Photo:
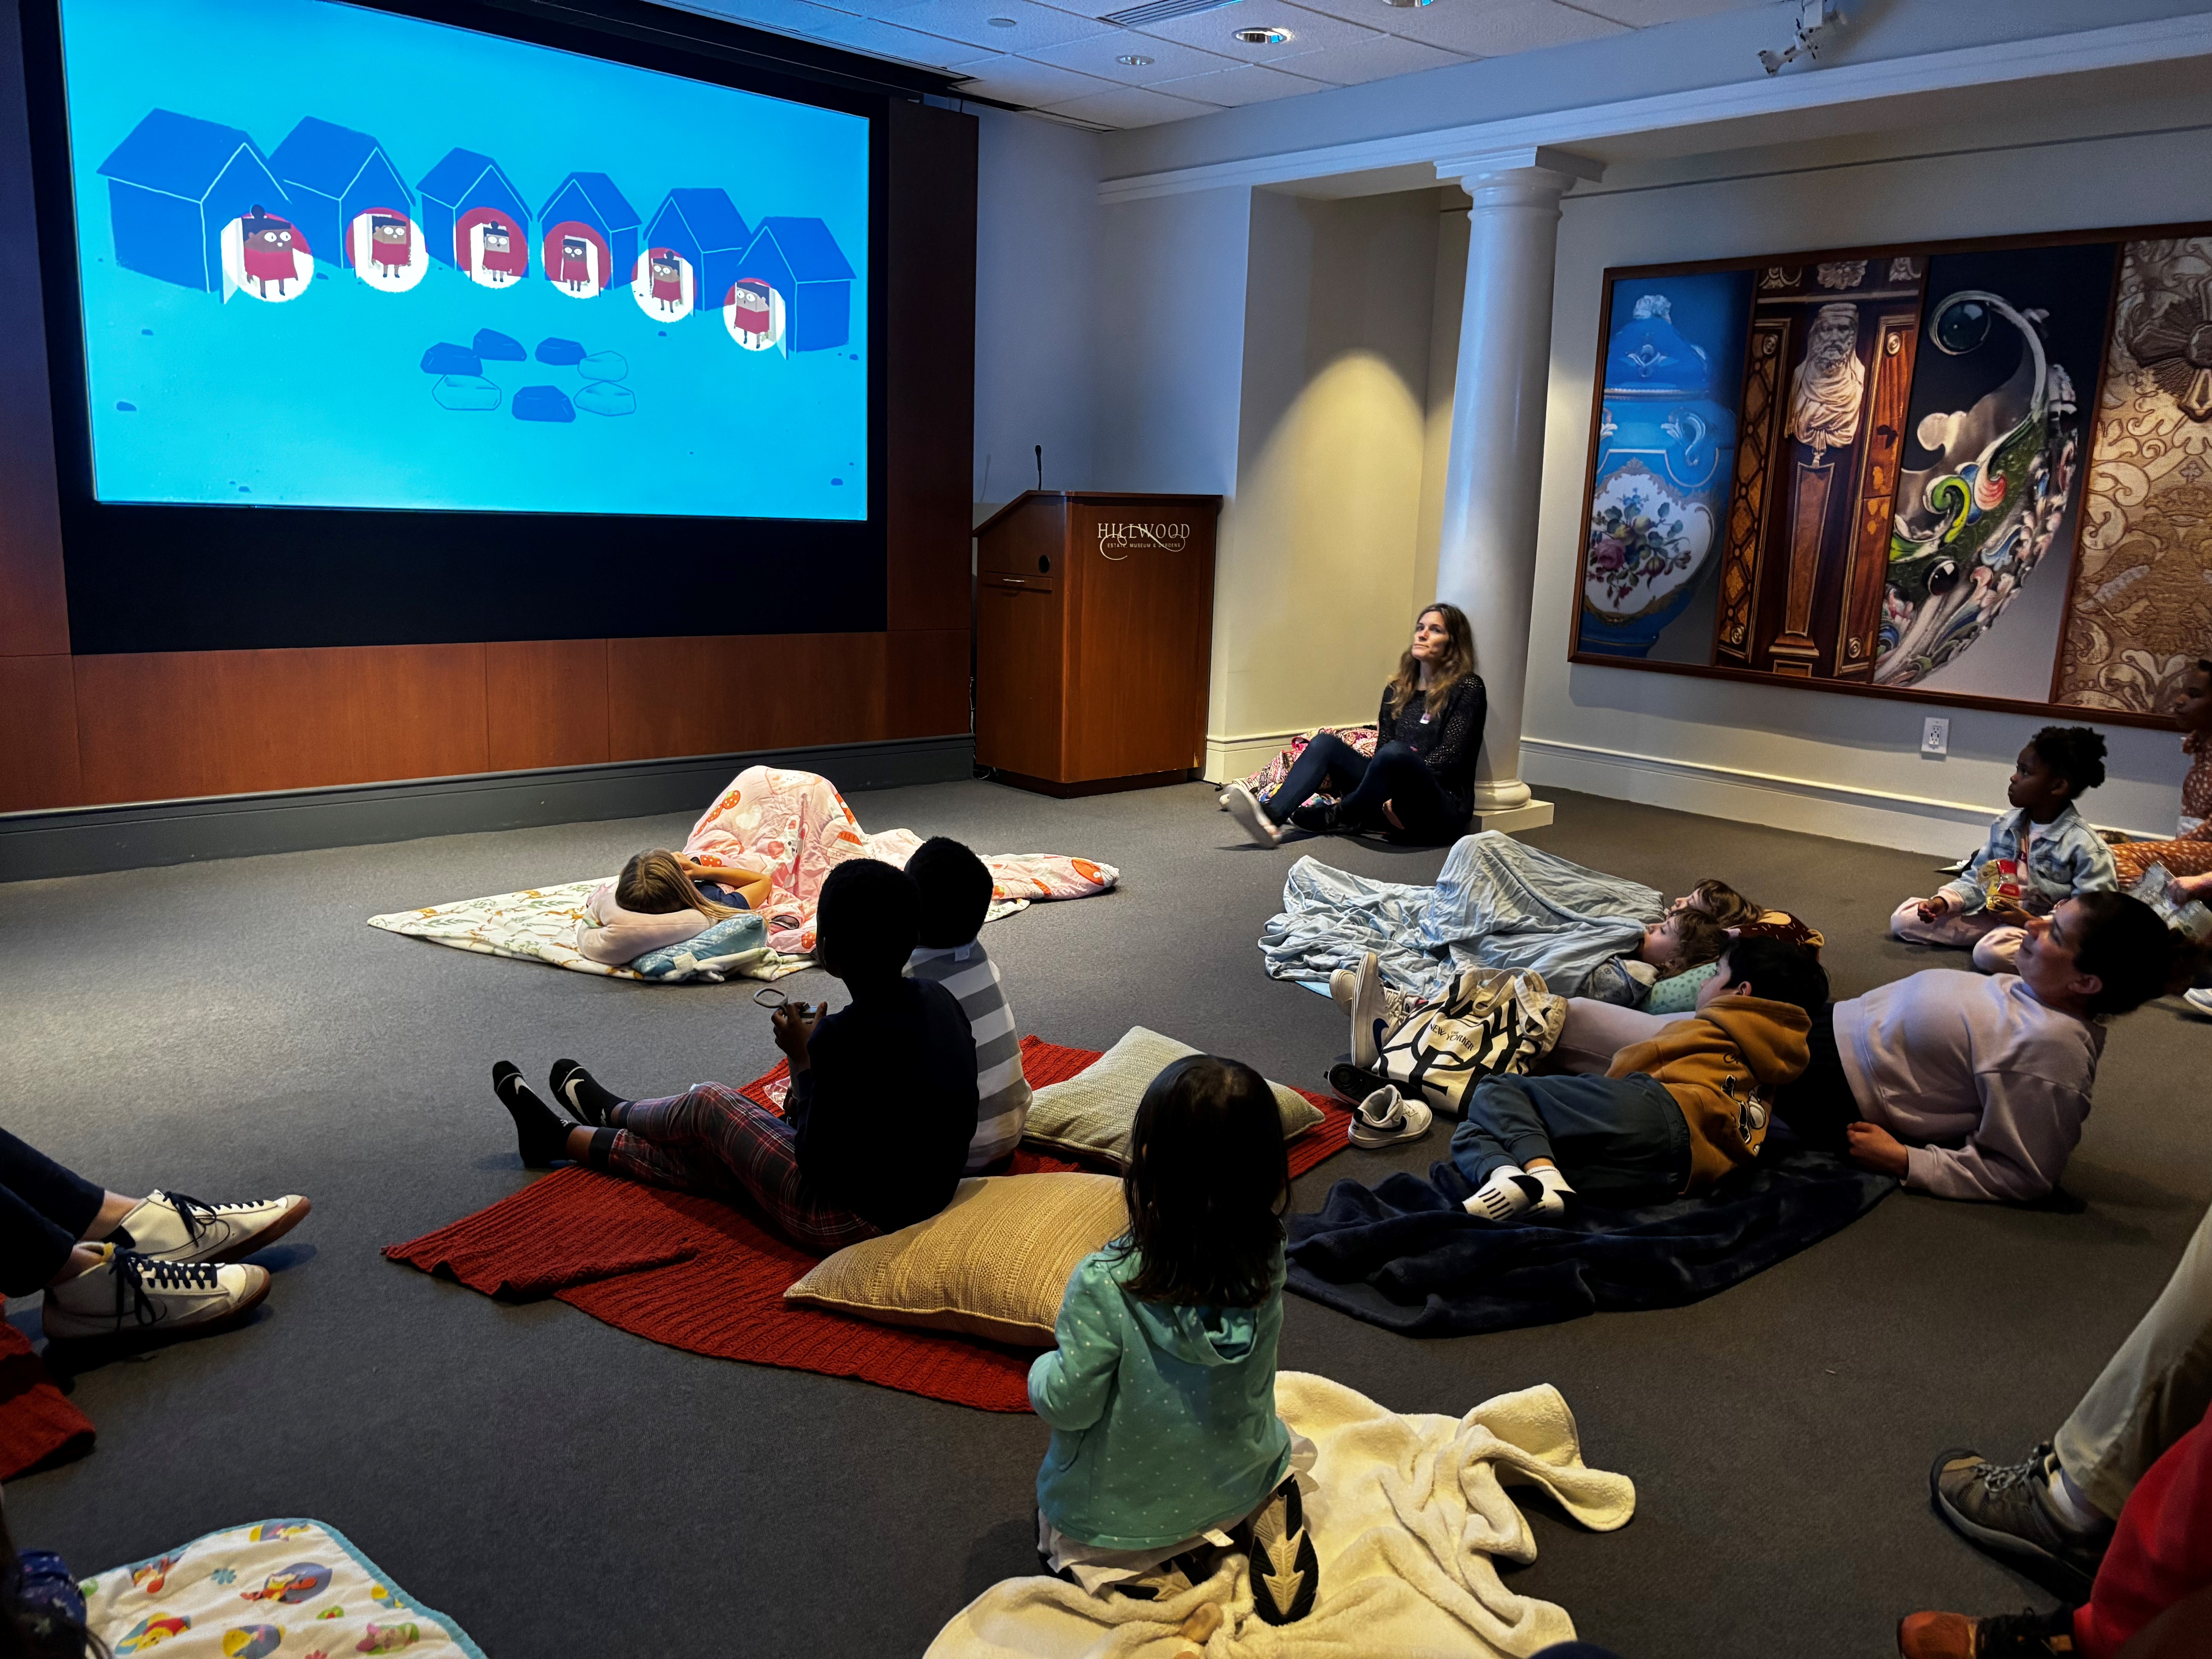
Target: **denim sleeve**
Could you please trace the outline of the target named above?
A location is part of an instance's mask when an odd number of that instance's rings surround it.
[[[1979,872],[1993,858],[2003,856],[2003,827],[2007,822],[2007,817],[2000,817],[1991,825],[1983,844],[1967,860],[1967,868],[1958,877],[1948,882],[1939,890],[1950,892],[1961,900],[1964,913],[1971,914],[1984,908],[1985,896],[1979,884]]]

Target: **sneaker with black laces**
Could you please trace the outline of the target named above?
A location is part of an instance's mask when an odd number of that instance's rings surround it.
[[[1897,1644],[1902,1659],[2057,1659],[2075,1653],[2070,1607],[2049,1613],[2024,1613],[1979,1618],[1952,1613],[1921,1612],[1908,1615],[1898,1625]]]
[[[1317,1593],[1320,1577],[1316,1553],[1303,1514],[1303,1504],[1295,1476],[1287,1477],[1249,1522],[1249,1573],[1256,1614],[1266,1623],[1279,1626],[1301,1620],[1311,1612]]]
[[[264,1268],[252,1265],[162,1261],[112,1246],[99,1246],[103,1260],[80,1275],[46,1290],[42,1317],[46,1335],[55,1342],[122,1338],[139,1341],[158,1341],[205,1334],[230,1326],[252,1311],[267,1295],[271,1278]]]
[[[1372,1149],[1417,1140],[1428,1133],[1433,1123],[1433,1111],[1422,1099],[1404,1097],[1395,1085],[1385,1085],[1361,1102],[1347,1135],[1352,1146]]]
[[[309,1199],[294,1194],[268,1200],[210,1203],[180,1193],[155,1190],[125,1216],[112,1239],[120,1247],[157,1260],[176,1262],[223,1262],[239,1260],[271,1244],[295,1227],[312,1209]]]
[[[2048,1493],[2056,1464],[2052,1447],[2046,1442],[2020,1463],[1999,1466],[1968,1448],[1948,1450],[1936,1456],[1929,1471],[1930,1498],[1938,1513],[1956,1532],[1984,1551],[2015,1561],[2076,1602],[2086,1601],[2111,1534],[2110,1525],[2092,1530],[2075,1526],[2059,1512]]]

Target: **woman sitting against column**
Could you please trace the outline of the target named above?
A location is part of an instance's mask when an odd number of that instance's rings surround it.
[[[1379,742],[1370,759],[1327,732],[1313,738],[1279,787],[1262,802],[1240,783],[1225,790],[1222,803],[1256,843],[1271,848],[1280,844],[1285,822],[1318,835],[1383,830],[1395,840],[1419,845],[1442,845],[1464,834],[1471,815],[1473,787],[1486,714],[1486,690],[1473,667],[1472,632],[1468,618],[1457,606],[1437,602],[1420,611],[1409,649],[1382,693],[1377,726]],[[1313,800],[1326,789],[1338,797],[1333,805]]]

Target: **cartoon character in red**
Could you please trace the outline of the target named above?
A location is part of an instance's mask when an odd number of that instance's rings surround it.
[[[772,291],[768,283],[757,279],[740,279],[732,289],[733,327],[749,337],[740,342],[751,349],[761,349],[769,344],[773,319]]]
[[[554,280],[565,285],[573,292],[580,293],[592,279],[589,245],[582,236],[563,234],[555,269],[551,273]]]
[[[371,216],[371,258],[381,275],[389,277],[403,277],[411,263],[412,244],[411,227],[407,218],[375,212]]]
[[[680,307],[682,301],[682,263],[679,256],[669,250],[655,249],[650,254],[651,296],[666,312],[672,313]]]
[[[503,219],[486,219],[483,229],[483,256],[477,266],[496,284],[505,283],[522,275],[530,266],[530,250],[518,246],[520,240],[514,227]]]
[[[241,222],[244,275],[255,283],[264,298],[270,282],[277,283],[279,297],[284,297],[288,283],[297,278],[294,250],[305,251],[305,244],[290,222],[268,215],[260,204],[254,204],[250,215]]]

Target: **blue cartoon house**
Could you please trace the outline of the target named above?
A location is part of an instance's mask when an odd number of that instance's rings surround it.
[[[740,266],[752,235],[726,192],[720,188],[680,188],[670,191],[653,216],[643,239],[647,248],[671,248],[688,261],[693,269],[697,315],[713,316],[738,278],[744,274]]]
[[[294,205],[294,221],[319,258],[343,261],[349,228],[358,215],[376,209],[412,216],[414,198],[376,138],[311,116],[301,120],[270,155],[270,164]]]
[[[769,280],[786,298],[786,348],[793,352],[834,349],[846,344],[850,334],[850,288],[855,274],[823,220],[808,217],[771,217],[763,221],[746,253],[743,275]]]
[[[512,258],[518,263],[526,259],[531,216],[518,191],[495,161],[479,153],[458,149],[449,151],[418,183],[422,206],[419,218],[431,257],[460,270],[469,257],[469,231],[478,223],[507,230],[513,242]]]
[[[260,208],[289,219],[292,207],[270,163],[246,133],[235,128],[160,109],[149,112],[97,169],[110,180],[111,217],[117,262],[124,268],[200,291],[221,293],[224,285],[222,240],[226,226]],[[331,257],[309,234],[308,249],[319,258]]]
[[[641,219],[609,177],[602,173],[571,173],[539,210],[538,219],[547,246],[548,270],[555,269],[558,227],[579,224],[599,240],[607,264],[600,277],[601,289],[630,283],[640,250]]]

